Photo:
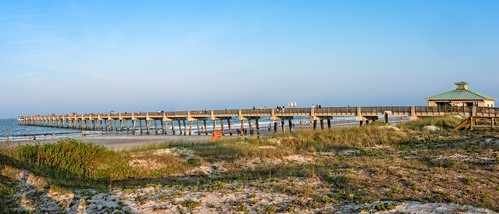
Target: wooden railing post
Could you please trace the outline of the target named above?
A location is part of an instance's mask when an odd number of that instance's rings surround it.
[[[416,114],[416,107],[410,107],[410,113],[409,117],[410,115],[409,119],[410,121],[417,120],[418,118]]]
[[[359,121],[363,121],[362,112],[362,111],[361,107],[356,107],[356,120]]]

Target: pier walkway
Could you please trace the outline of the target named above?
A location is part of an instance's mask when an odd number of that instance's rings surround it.
[[[228,127],[232,127],[230,123],[230,119],[236,118],[241,121],[241,130],[246,120],[250,130],[253,130],[251,121],[254,120],[256,125],[256,134],[260,135],[259,119],[266,117],[274,122],[274,132],[277,132],[277,124],[280,120],[283,133],[286,129],[285,120],[289,121],[288,125],[289,131],[292,131],[292,125],[291,120],[295,117],[309,117],[313,124],[313,128],[316,129],[318,120],[323,130],[325,126],[323,121],[327,121],[327,126],[331,128],[331,119],[336,116],[348,116],[355,117],[360,124],[366,123],[383,118],[387,121],[389,116],[400,116],[409,117],[409,120],[413,120],[423,117],[441,116],[455,114],[459,114],[468,118],[472,118],[490,119],[492,128],[494,128],[497,119],[499,119],[499,108],[480,107],[476,106],[468,107],[452,107],[414,106],[410,107],[406,106],[395,106],[387,107],[338,107],[304,108],[260,109],[203,110],[193,111],[160,112],[128,113],[84,114],[33,116],[22,116],[17,118],[19,125],[55,127],[88,130],[112,130],[121,131],[125,130],[135,132],[136,123],[139,122],[139,127],[141,134],[143,130],[142,122],[144,121],[146,126],[146,134],[150,133],[151,123],[154,122],[156,135],[160,132],[156,123],[160,122],[161,133],[167,134],[168,126],[170,122],[173,135],[175,135],[175,123],[178,124],[179,135],[191,134],[193,122],[196,122],[198,136],[201,134],[200,125],[200,121],[203,121],[205,135],[208,135],[206,120],[213,120],[213,130],[216,130],[218,120],[219,122],[222,135],[225,135],[224,125],[224,121],[228,122]],[[229,134],[232,135],[232,128],[229,128]],[[186,121],[190,123],[188,129],[186,126]],[[129,119],[133,123],[129,128]]]

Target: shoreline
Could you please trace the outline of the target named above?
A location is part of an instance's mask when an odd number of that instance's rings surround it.
[[[174,135],[170,134],[166,135],[153,133],[149,134],[134,134],[130,131],[119,132],[113,131],[109,131],[104,135],[88,135],[84,137],[76,136],[55,137],[53,140],[49,134],[45,140],[42,136],[38,136],[36,141],[20,140],[22,141],[11,141],[9,145],[23,145],[41,143],[54,143],[65,138],[70,138],[80,140],[84,142],[91,142],[98,145],[102,145],[110,149],[122,150],[137,147],[154,145],[166,143],[176,143],[187,142],[192,143],[205,142],[209,142],[212,134],[212,130],[209,131],[207,136],[203,133],[200,135],[197,134],[197,130],[193,130],[192,135]],[[221,137],[225,139],[230,138],[255,138],[259,136],[256,133],[256,129],[254,126],[255,134],[250,136],[250,131],[248,127],[244,127],[248,129],[248,133],[244,135],[237,135],[236,131],[239,127],[232,126],[233,136],[229,135],[228,126],[225,130],[225,134]],[[308,123],[301,124],[297,123],[293,123],[293,130],[309,130],[313,129],[313,125]],[[358,126],[356,122],[332,124],[331,129],[340,128],[353,127]],[[262,137],[270,135],[273,133],[274,127],[269,130],[267,124],[263,128],[261,125],[260,132]],[[388,124],[399,124],[406,121],[399,118],[396,120],[391,120]],[[282,133],[281,123],[278,123],[277,133]],[[289,132],[289,127],[287,123],[285,123],[285,133]],[[321,130],[320,123],[318,123],[316,130]],[[0,145],[5,145],[5,141],[0,141]],[[327,124],[324,124],[324,129],[328,129]],[[86,130],[81,130],[84,135]]]
[[[9,136],[11,142],[19,142],[28,141],[29,136],[36,136],[37,140],[39,141],[44,138],[45,133],[47,139],[52,138],[52,133],[55,133],[55,138],[70,137],[79,137],[80,132],[87,135],[87,137],[94,136],[141,136],[139,127],[137,127],[134,134],[132,130],[126,131],[126,129],[122,131],[110,130],[96,130],[59,128],[38,126],[22,126],[14,125]],[[331,120],[331,128],[335,128],[353,126],[357,126],[359,122],[352,118],[335,118]],[[307,118],[295,118],[292,123],[296,127],[312,128],[311,121]],[[260,131],[263,133],[268,131],[268,127],[271,126],[273,131],[273,122],[271,125],[271,121],[261,120],[260,123]],[[396,116],[389,119],[391,124],[397,124],[408,121],[407,118],[399,117]],[[234,135],[237,129],[240,129],[241,125],[238,121],[233,121],[232,128]],[[208,123],[207,129],[210,135],[213,130],[213,124]],[[7,137],[0,132],[0,143],[5,142]],[[151,131],[150,135],[156,135],[154,124],[151,124]],[[198,131],[194,126],[192,129],[192,135],[197,135]],[[173,135],[170,125],[167,131],[168,135]],[[227,124],[224,124],[224,128],[227,134],[229,128]],[[286,131],[289,131],[288,121],[285,121]],[[163,133],[161,127],[158,127],[159,135]],[[281,132],[280,124],[280,120],[278,123],[278,132]],[[249,130],[249,125],[245,122],[244,127]],[[320,129],[320,122],[317,120],[317,128]],[[253,127],[256,133],[256,125],[253,121]],[[204,135],[204,130],[201,126],[201,134]],[[217,124],[216,130],[220,130],[219,124]],[[178,134],[179,130],[176,125],[175,129]],[[327,127],[326,120],[324,126]],[[145,127],[143,127],[145,133]],[[188,128],[188,126],[183,128]]]

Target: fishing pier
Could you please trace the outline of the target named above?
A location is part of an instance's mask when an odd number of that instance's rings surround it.
[[[458,127],[463,128],[468,126],[472,129],[482,127],[494,128],[499,117],[499,108],[472,106],[453,107],[447,106],[443,107],[439,106],[393,106],[389,107],[339,107],[262,109],[203,110],[195,111],[156,112],[89,114],[82,114],[35,116],[22,116],[17,118],[19,125],[53,127],[86,130],[115,131],[136,131],[136,126],[138,122],[140,133],[151,134],[151,123],[154,123],[154,133],[167,134],[169,123],[173,134],[176,134],[176,124],[180,135],[191,135],[194,121],[196,124],[198,136],[202,133],[200,121],[202,121],[205,135],[208,135],[208,131],[206,121],[210,119],[213,123],[213,130],[217,130],[217,121],[222,135],[226,134],[223,121],[227,121],[229,135],[233,135],[231,123],[231,119],[236,118],[241,121],[241,130],[247,122],[249,129],[253,130],[252,120],[256,125],[256,134],[260,135],[259,118],[269,118],[274,124],[274,132],[277,132],[277,122],[281,123],[282,132],[286,132],[286,119],[288,123],[287,127],[292,131],[292,118],[297,117],[308,117],[312,122],[315,130],[319,121],[321,129],[325,129],[325,122],[327,122],[327,127],[331,129],[331,118],[341,116],[352,116],[361,125],[383,118],[387,123],[390,116],[408,117],[410,121],[423,117],[431,117],[458,114],[467,117]],[[490,120],[490,125],[485,126],[476,124],[476,120]],[[143,121],[146,126],[144,131],[142,125]]]

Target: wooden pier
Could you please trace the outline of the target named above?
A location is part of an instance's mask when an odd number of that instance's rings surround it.
[[[281,122],[282,133],[286,131],[286,119],[288,123],[289,132],[293,130],[291,121],[295,116],[308,117],[313,123],[313,128],[317,129],[317,121],[323,130],[325,126],[323,121],[327,121],[327,126],[331,129],[331,118],[339,116],[353,116],[361,125],[381,118],[388,122],[388,116],[403,116],[413,120],[423,117],[428,117],[458,114],[467,117],[473,122],[473,118],[490,119],[493,127],[499,117],[499,108],[481,107],[476,106],[468,107],[451,107],[415,106],[411,107],[405,106],[394,106],[390,107],[340,107],[261,109],[204,110],[194,111],[159,112],[129,113],[85,114],[34,116],[22,116],[17,118],[19,125],[38,126],[79,129],[83,130],[120,131],[131,131],[135,134],[137,122],[139,123],[139,132],[151,134],[151,123],[155,123],[153,131],[157,134],[166,134],[170,123],[173,135],[177,134],[175,128],[176,124],[181,135],[191,135],[193,123],[196,122],[198,136],[202,133],[200,122],[203,121],[204,134],[208,135],[206,120],[213,120],[213,130],[217,130],[217,120],[222,134],[226,134],[224,127],[224,120],[229,126],[228,134],[233,135],[231,123],[231,119],[236,118],[241,121],[241,130],[246,122],[250,130],[253,130],[252,120],[256,125],[256,134],[260,135],[259,119],[268,117],[273,122],[274,132],[277,132],[277,122]],[[143,131],[143,121],[147,127]],[[189,124],[188,129],[185,122]]]

